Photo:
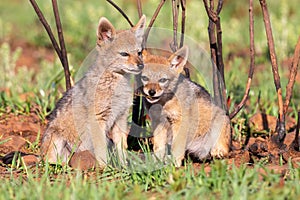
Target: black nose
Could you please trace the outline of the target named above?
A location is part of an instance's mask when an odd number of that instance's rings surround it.
[[[148,91],[149,94],[152,98],[156,93],[156,91],[152,89]]]
[[[144,64],[139,64],[136,66],[140,69],[143,69],[144,68]]]

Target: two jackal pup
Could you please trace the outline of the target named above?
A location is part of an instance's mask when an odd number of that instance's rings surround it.
[[[66,164],[72,152],[89,150],[96,158],[100,166],[105,166],[108,160],[107,156],[108,144],[111,139],[122,162],[124,159],[124,151],[127,147],[127,120],[129,109],[132,104],[132,88],[130,84],[130,74],[139,74],[143,68],[143,63],[141,57],[141,46],[144,32],[145,22],[145,16],[143,16],[134,28],[128,30],[117,32],[111,23],[105,18],[100,19],[97,31],[97,43],[96,47],[98,54],[96,61],[88,70],[82,79],[75,84],[73,88],[66,92],[63,97],[59,100],[55,109],[50,116],[50,120],[42,139],[41,149],[41,153],[44,158],[50,162],[56,162],[59,160]]]
[[[203,87],[189,80],[181,74],[187,61],[188,53],[188,47],[183,47],[173,54],[169,59],[162,57],[149,54],[147,51],[143,51],[143,57],[145,66],[140,76],[145,105],[148,110],[152,122],[154,150],[155,155],[161,160],[165,159],[167,152],[167,144],[171,145],[171,152],[175,162],[176,166],[180,166],[186,151],[201,159],[211,156],[222,157],[227,155],[229,151],[231,139],[230,122],[224,111],[213,103],[209,94]]]

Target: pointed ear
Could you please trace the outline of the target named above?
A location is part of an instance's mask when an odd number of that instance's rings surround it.
[[[186,46],[184,46],[178,50],[173,54],[169,57],[168,61],[170,62],[171,66],[172,69],[176,70],[176,71],[178,74],[182,72],[184,67],[187,62],[188,54],[188,47]]]
[[[136,38],[141,41],[143,40],[144,32],[144,30],[146,26],[146,17],[144,14],[140,19],[139,21],[132,29],[135,33]]]
[[[97,44],[99,44],[99,46],[102,42],[111,41],[114,37],[116,33],[115,29],[108,19],[104,18],[106,17],[101,17],[99,21],[99,23],[97,31]]]

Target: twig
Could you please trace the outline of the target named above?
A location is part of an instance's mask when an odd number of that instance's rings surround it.
[[[298,151],[300,151],[299,147],[300,148],[299,132],[300,126],[300,111],[298,111],[298,114],[297,119],[298,117],[297,122],[297,124],[295,134],[295,138],[293,144],[294,142],[294,149]]]
[[[112,5],[112,6],[118,10],[127,21],[130,25],[132,28],[134,26],[132,22],[131,22],[129,18],[122,9],[111,0],[105,0]]]
[[[160,11],[166,0],[161,0],[151,19],[149,23],[148,27],[145,32],[144,37],[144,42],[143,46],[144,48],[147,41],[151,28],[153,25]]]
[[[248,79],[246,87],[245,93],[241,102],[235,107],[234,111],[230,113],[229,118],[230,116],[230,119],[234,118],[236,115],[242,108],[245,105],[246,101],[248,98],[250,90],[250,88],[253,76],[255,63],[255,56],[254,37],[254,26],[253,7],[253,0],[249,0],[249,24],[250,42],[250,66],[248,75]]]
[[[292,64],[290,69],[289,80],[289,81],[286,87],[286,95],[285,99],[283,112],[285,116],[287,113],[288,108],[292,95],[293,88],[295,81],[295,79],[297,75],[297,71],[299,63],[300,57],[300,35],[298,38],[298,41],[295,48]]]
[[[142,11],[142,7],[141,0],[137,0],[137,4],[138,14],[139,18],[141,18],[143,13]]]
[[[172,9],[173,25],[173,41],[170,45],[171,48],[174,53],[178,48],[177,39],[178,20],[178,9],[179,3],[178,5],[178,0],[172,0]]]
[[[58,32],[58,36],[60,39],[61,49],[59,46],[55,38],[50,26],[44,16],[40,9],[35,0],[30,0],[31,3],[40,21],[44,27],[47,33],[56,52],[63,66],[65,74],[66,82],[66,88],[67,90],[71,88],[70,78],[70,74],[68,64],[63,38],[63,36],[59,33],[62,33],[61,26],[58,13],[56,13],[57,7],[57,5],[55,9],[53,6],[55,17],[56,17],[56,21]],[[58,24],[57,17],[59,21],[59,23]],[[64,52],[62,52],[62,49],[64,49]]]
[[[222,49],[222,32],[220,18],[218,15],[218,20],[214,23],[216,23],[217,39],[217,65],[219,73],[219,75],[222,77],[219,80],[221,84],[221,88],[220,89],[222,92],[222,105],[226,112],[227,114],[228,112],[227,104],[225,102],[224,104],[227,95],[226,94],[226,88],[224,72],[224,66]]]
[[[52,31],[50,26],[46,20],[43,14],[35,1],[36,0],[30,0],[31,3],[40,21],[44,27],[46,31],[47,32],[49,37],[56,52],[60,59],[62,58],[61,54],[60,49]]]
[[[222,51],[222,32],[220,20],[219,13],[221,12],[223,4],[223,1],[221,0],[219,0],[218,3],[216,14],[217,14],[217,21],[214,23],[216,23],[217,41],[217,47],[218,45],[217,54],[219,63],[218,67],[222,77],[222,81],[225,81],[224,74],[224,67]],[[225,87],[225,84],[224,85]]]
[[[213,20],[209,17],[209,24],[208,28],[210,44],[211,54],[212,61],[213,75],[213,81],[214,99],[215,103],[219,106],[222,107],[223,103],[222,102],[222,97],[220,89],[219,77],[217,55],[217,46],[215,32],[215,25]],[[213,9],[213,5],[214,6],[212,1],[209,2],[211,2],[210,9]],[[208,12],[208,17],[210,12]]]
[[[218,16],[219,15],[223,7],[223,0],[219,0],[218,3],[216,12]]]
[[[67,90],[71,89],[71,84],[69,67],[67,55],[66,48],[65,46],[63,32],[58,9],[57,2],[56,0],[52,0],[53,11],[54,13],[57,29],[57,32],[60,45],[60,49],[62,58],[62,63],[64,70],[65,78],[66,82],[66,86]]]
[[[181,17],[181,33],[180,44],[179,48],[181,48],[182,47],[184,43],[185,29],[186,12],[186,0],[182,0],[180,1],[181,3],[181,10],[182,8]],[[190,73],[189,69],[185,67],[184,69],[186,77],[190,79]]]
[[[207,0],[203,0],[204,5],[206,11],[209,18],[208,32],[209,36],[211,54],[213,73],[213,82],[214,100],[217,105],[225,109],[227,114],[228,110],[227,109],[227,105],[225,105],[226,93],[224,75],[224,70],[222,54],[222,34],[220,22],[220,18],[214,10],[214,1],[210,0],[209,6]],[[217,11],[220,12],[222,8],[222,1],[219,1]],[[221,87],[225,88],[222,91]],[[216,35],[216,30],[217,32],[217,38]]]
[[[184,42],[185,26],[186,14],[186,0],[181,0],[182,15],[181,18],[182,16],[181,23],[181,36],[180,45],[179,47],[181,48],[183,46]]]
[[[271,61],[272,69],[273,73],[274,83],[276,88],[278,100],[279,114],[279,118],[277,122],[276,132],[279,134],[273,139],[276,139],[276,143],[280,146],[283,142],[286,133],[285,126],[285,117],[283,111],[283,103],[282,92],[279,73],[278,72],[278,66],[277,61],[274,44],[272,32],[268,10],[267,5],[265,0],[260,0],[260,4],[262,9],[263,15],[268,44]]]
[[[213,11],[213,6],[214,8],[213,3],[213,2],[214,1],[210,0],[210,6],[209,8],[207,0],[203,0],[205,8],[205,9],[210,20],[213,20],[211,21],[216,22],[218,20],[217,16]]]

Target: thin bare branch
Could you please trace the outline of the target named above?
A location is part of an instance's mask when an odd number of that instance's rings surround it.
[[[161,0],[151,19],[149,23],[148,27],[145,32],[144,37],[144,44],[143,46],[144,48],[147,41],[149,34],[150,31],[160,11],[166,0]]]
[[[213,20],[211,21],[215,22],[219,19],[218,18],[216,14],[215,12],[214,14],[213,7],[213,1],[210,0],[210,6],[209,8],[207,0],[203,0],[205,8],[205,9],[210,20]]]
[[[173,40],[171,44],[170,45],[171,48],[174,53],[178,48],[177,36],[178,24],[178,9],[179,7],[178,0],[172,0],[172,9],[173,25]]]
[[[298,114],[297,119],[298,117],[297,122],[297,124],[295,134],[295,138],[293,142],[294,144],[294,149],[298,151],[300,151],[300,142],[299,138],[300,140],[299,136],[300,122],[300,111],[298,111]]]
[[[235,107],[234,111],[230,113],[229,118],[230,116],[230,119],[234,118],[238,112],[242,109],[246,102],[246,101],[248,98],[250,90],[250,88],[253,76],[255,63],[255,55],[254,36],[254,26],[253,7],[253,0],[249,0],[249,24],[250,42],[250,66],[248,75],[248,79],[245,92],[242,101]]]
[[[144,108],[142,98],[140,95],[140,89],[136,89],[135,93],[134,94],[133,100],[132,117],[132,121],[136,124],[140,126],[142,126],[142,121],[144,113],[143,114]],[[137,0],[137,6],[139,18],[141,18],[142,14],[142,7],[141,0]]]
[[[216,14],[219,15],[222,9],[223,5],[223,0],[219,0],[218,3],[217,7]]]
[[[36,0],[30,0],[31,3],[34,9],[45,29],[57,54],[61,62],[64,69],[65,78],[66,84],[66,88],[68,91],[71,87],[70,75],[66,50],[63,37],[62,28],[59,15],[56,1],[52,1],[54,14],[57,27],[58,36],[60,44],[60,47],[58,44],[52,31],[50,26],[44,16],[39,7],[35,1]]]
[[[292,65],[290,68],[289,81],[286,87],[286,95],[284,105],[284,109],[283,111],[285,116],[287,114],[288,106],[289,106],[292,95],[293,88],[295,81],[296,75],[297,77],[297,72],[299,64],[300,56],[300,35],[298,38],[298,41],[296,45],[293,58]]]
[[[62,57],[58,43],[57,43],[53,33],[50,26],[44,16],[40,9],[35,0],[30,0],[31,3],[40,21],[44,27],[48,35],[55,50],[59,58],[61,59]]]
[[[214,10],[214,0],[210,0],[208,5],[207,0],[203,0],[204,5],[206,11],[209,18],[209,23],[208,30],[210,45],[212,63],[213,73],[213,82],[214,100],[217,105],[225,109],[226,113],[228,113],[227,104],[225,103],[226,97],[226,89],[224,75],[224,68],[222,52],[222,32],[221,27],[220,18]],[[219,1],[218,7],[218,11],[220,12],[222,8],[223,2]]]
[[[129,18],[121,8],[111,0],[105,0],[112,5],[112,6],[118,10],[127,21],[130,25],[132,28],[134,26],[132,22],[131,22]]]
[[[220,89],[219,78],[217,64],[217,45],[215,33],[215,25],[213,20],[210,16],[211,11],[214,7],[213,1],[210,0],[210,3],[209,8],[206,0],[203,0],[207,14],[209,18],[208,32],[209,36],[210,46],[211,56],[213,72],[213,83],[214,99],[215,103],[219,106],[222,107],[222,99]]]
[[[66,88],[67,90],[71,89],[71,84],[69,67],[67,55],[66,48],[65,46],[63,32],[61,23],[58,9],[57,2],[56,0],[52,0],[53,10],[55,18],[57,28],[57,32],[60,45],[60,49],[62,58],[62,63],[64,70],[65,77],[66,83]]]
[[[271,61],[272,69],[273,73],[274,83],[276,88],[278,100],[279,114],[279,119],[278,119],[276,131],[278,133],[276,144],[281,145],[282,144],[286,133],[285,126],[285,117],[283,111],[283,103],[282,92],[279,73],[278,72],[278,66],[277,61],[274,44],[271,25],[270,20],[269,14],[266,2],[265,0],[260,0],[260,4],[262,9],[263,15],[268,44]]]
[[[181,13],[181,33],[180,44],[179,48],[181,48],[182,47],[184,43],[185,29],[186,12],[186,0],[180,0],[182,12]],[[185,67],[184,69],[186,77],[189,78],[190,78],[190,73],[189,69]]]
[[[218,19],[216,22],[217,40],[217,65],[220,77],[219,82],[220,80],[221,85],[222,95],[222,102],[224,102],[227,96],[226,93],[226,88],[224,72],[223,52],[222,43],[222,33],[221,24],[219,16],[218,15]],[[226,103],[222,103],[224,108],[227,114],[228,111],[227,105]]]
[[[142,11],[142,7],[141,0],[137,0],[137,6],[139,18],[141,18],[143,13]]]
[[[182,11],[181,18],[182,16],[181,21],[181,34],[180,45],[179,47],[181,48],[183,46],[184,42],[185,26],[186,14],[186,0],[181,0],[181,7]]]

